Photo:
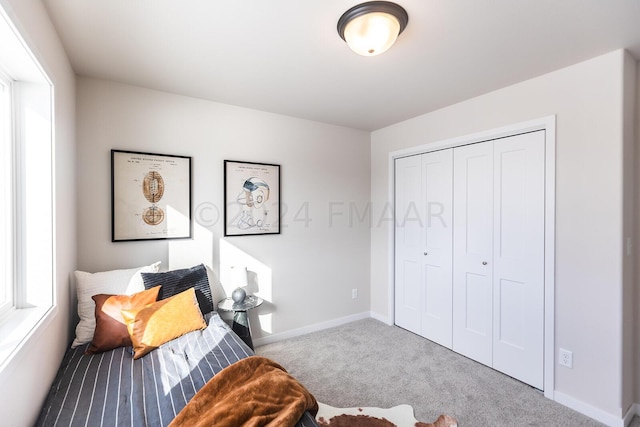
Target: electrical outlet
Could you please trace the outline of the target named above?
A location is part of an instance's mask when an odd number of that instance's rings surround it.
[[[559,352],[559,364],[566,367],[571,368],[572,368],[572,352],[564,349],[560,349]]]
[[[356,299],[358,296],[358,292],[357,288],[353,288],[355,289],[352,289],[352,299]]]

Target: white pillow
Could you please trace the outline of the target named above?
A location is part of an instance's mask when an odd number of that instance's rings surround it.
[[[99,294],[129,295],[144,290],[144,286],[141,274],[143,272],[155,273],[159,271],[160,261],[147,266],[129,269],[124,269],[93,273],[81,271],[74,271],[76,284],[78,304],[77,309],[80,320],[76,328],[76,336],[71,346],[73,348],[85,343],[91,342],[93,338],[95,327],[95,303],[91,296]]]

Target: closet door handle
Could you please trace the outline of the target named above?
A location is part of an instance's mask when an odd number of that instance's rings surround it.
[[[428,252],[423,252],[423,255],[426,256],[428,255]]]
[[[484,262],[483,260],[482,265],[487,265],[488,264],[485,260]]]

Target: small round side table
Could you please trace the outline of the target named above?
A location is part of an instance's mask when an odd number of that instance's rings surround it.
[[[243,301],[237,304],[230,296],[218,302],[218,309],[224,311],[233,311],[234,313],[232,329],[253,351],[254,349],[252,341],[249,321],[247,315],[247,311],[255,308],[261,305],[264,301],[263,299],[252,295],[247,295]]]

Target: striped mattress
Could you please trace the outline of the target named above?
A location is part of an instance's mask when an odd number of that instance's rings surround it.
[[[37,422],[36,426],[166,426],[206,382],[225,367],[243,358],[253,355],[253,351],[238,337],[215,311],[205,317],[209,325],[206,329],[189,333],[166,344],[137,360],[132,359],[131,347],[121,348],[94,355],[84,355],[89,343],[67,351]],[[317,426],[313,417],[307,412],[295,426],[308,427]]]

